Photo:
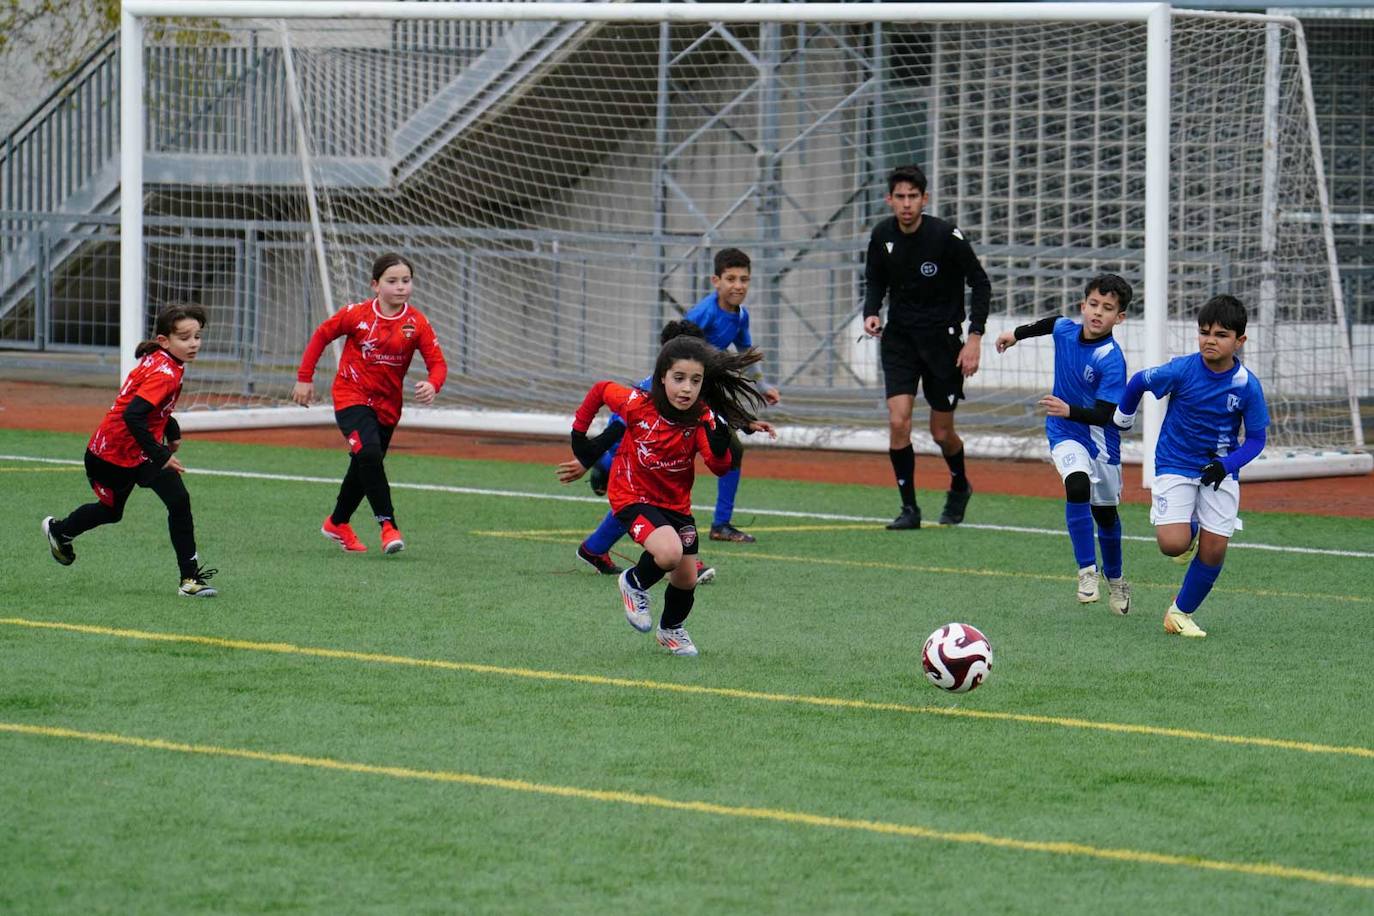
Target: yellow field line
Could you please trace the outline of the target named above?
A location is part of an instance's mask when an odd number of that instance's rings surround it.
[[[1026,579],[1055,582],[1071,582],[1071,576],[1017,571],[935,566],[877,561],[850,560],[815,556],[785,555],[764,553],[749,549],[737,553],[736,559],[761,559],[856,568],[982,577]],[[1266,589],[1251,589],[1236,587],[1220,587],[1212,589],[1216,593],[1310,600],[1316,599],[1360,603],[1374,602],[1374,596],[1304,592],[1290,592]],[[519,532],[474,530],[473,535],[546,543],[567,544],[564,538]],[[1132,588],[1177,590],[1179,582],[1157,583],[1131,579]]]
[[[56,727],[0,722],[0,732],[34,736],[61,738],[151,750],[247,760],[338,772],[490,788],[540,795],[797,825],[837,829],[1057,855],[1084,857],[1137,864],[1160,865],[1368,889],[1374,889],[1374,877],[1342,874],[1276,864],[1227,861],[1122,848],[1102,848],[1074,842],[1022,840],[976,832],[951,832],[916,825],[837,817],[783,809],[728,805],[701,801],[686,801],[627,791],[591,789],[450,771],[368,764],[328,758],[145,738]]]
[[[1192,730],[1041,715],[880,702],[832,697],[771,693],[751,690],[674,683],[401,656],[280,643],[270,643],[187,634],[135,630],[53,621],[38,621],[21,618],[0,618],[1,625],[171,643],[194,644],[220,648],[502,676],[535,680],[782,703],[817,707],[976,719],[1212,742],[1240,746],[1258,747],[1374,759],[1374,749],[1357,746],[1337,746],[1285,739],[1218,734]]]

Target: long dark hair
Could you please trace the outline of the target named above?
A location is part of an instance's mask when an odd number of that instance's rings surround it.
[[[756,411],[766,403],[765,398],[745,374],[745,370],[761,361],[763,354],[754,347],[739,353],[719,350],[700,338],[689,336],[678,336],[665,343],[656,360],[652,382],[652,397],[660,414],[675,422],[689,422],[700,417],[702,403],[724,418],[731,427],[745,429],[757,418]],[[704,369],[704,378],[698,402],[686,411],[680,410],[669,403],[663,381],[665,375],[676,361],[685,359],[701,363]]]
[[[181,320],[189,318],[197,321],[203,329],[207,323],[206,311],[202,306],[193,304],[175,304],[166,306],[157,313],[154,325],[154,336],[170,337]],[[135,348],[135,358],[139,359],[157,350],[161,345],[154,339],[141,341]]]

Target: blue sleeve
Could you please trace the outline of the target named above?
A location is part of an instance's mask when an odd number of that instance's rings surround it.
[[[1242,413],[1247,440],[1246,446],[1255,433],[1260,433],[1263,442],[1262,434],[1269,424],[1269,416],[1267,410],[1267,404],[1260,381],[1252,375],[1251,380],[1251,390],[1248,394]]]
[[[706,308],[708,301],[706,298],[697,303],[683,316],[684,320],[690,321],[696,324],[705,331],[709,313]]]
[[[1139,403],[1147,387],[1144,372],[1137,372],[1126,385],[1120,401],[1118,403],[1118,411],[1127,416],[1134,415],[1138,409]]]
[[[652,391],[653,376],[651,374],[639,382],[637,387],[646,392]]]
[[[1102,375],[1097,389],[1096,398],[1102,401],[1107,401],[1117,404],[1121,403],[1126,384],[1126,368],[1124,358],[1118,350],[1105,360],[1102,369]]]
[[[735,339],[733,342],[737,350],[743,351],[753,346],[752,341],[749,324],[749,312],[741,306],[741,316],[738,331]]]
[[[1232,453],[1221,459],[1222,464],[1229,475],[1234,475],[1244,466],[1260,454],[1264,447],[1266,440],[1266,432],[1264,426],[1252,431],[1247,427],[1247,433],[1245,441]]]
[[[1128,382],[1119,408],[1123,414],[1130,415],[1134,414],[1138,408],[1140,399],[1145,391],[1151,391],[1158,399],[1172,392],[1178,376],[1180,360],[1176,360],[1138,372]]]

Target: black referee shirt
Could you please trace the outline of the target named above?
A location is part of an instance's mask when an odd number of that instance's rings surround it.
[[[964,286],[971,288],[969,333],[983,333],[990,304],[990,282],[970,244],[958,228],[939,218],[924,214],[916,231],[908,235],[901,232],[895,215],[884,220],[873,229],[867,253],[865,271],[867,284],[864,317],[878,316],[886,295],[889,305],[887,323],[909,331],[923,331],[947,327],[961,328],[965,317]]]

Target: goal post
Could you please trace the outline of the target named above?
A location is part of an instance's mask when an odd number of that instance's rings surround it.
[[[603,377],[638,380],[651,363],[658,328],[708,292],[712,251],[739,246],[755,260],[749,310],[770,380],[782,386],[784,442],[819,447],[886,448],[885,415],[873,344],[856,342],[867,232],[881,216],[886,171],[909,160],[931,177],[931,211],[963,227],[993,277],[994,299],[984,357],[959,416],[970,454],[1041,457],[1044,440],[1032,404],[1049,387],[1052,353],[1032,340],[1001,358],[989,346],[996,332],[1050,313],[1074,314],[1085,280],[1100,270],[1124,274],[1138,290],[1122,336],[1132,371],[1194,349],[1188,321],[1207,294],[1234,291],[1251,307],[1251,353],[1275,412],[1268,459],[1249,478],[1368,470],[1300,28],[1289,18],[1186,14],[1159,3],[480,3],[125,0],[121,65],[121,238],[142,243],[121,245],[121,369],[159,302],[196,297],[213,308],[204,360],[188,381],[186,426],[294,425],[329,413],[287,408],[295,361],[314,326],[332,309],[367,297],[371,256],[395,248],[416,260],[416,302],[433,320],[450,363],[451,379],[435,409],[407,409],[408,424],[561,433],[581,386]],[[1163,407],[1146,397],[1143,445],[1127,456],[1149,463]]]

